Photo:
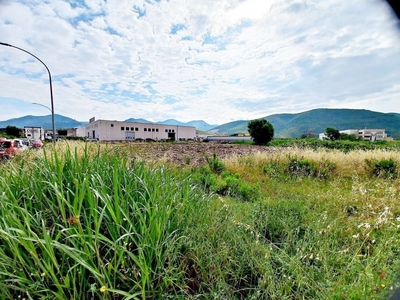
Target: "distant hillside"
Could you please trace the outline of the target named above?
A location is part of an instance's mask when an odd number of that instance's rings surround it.
[[[149,121],[144,119],[138,118],[140,119],[130,118],[124,121],[126,122],[130,122],[145,123],[153,123]]]
[[[8,126],[14,126],[18,128],[24,128],[24,126],[35,126],[42,127],[45,129],[52,129],[52,120],[51,115],[43,116],[33,116],[29,115],[23,117],[11,119],[4,121],[0,121],[0,128],[5,128]],[[197,130],[207,131],[218,125],[211,125],[202,120],[196,120],[185,123],[172,119],[171,119],[160,122],[155,122],[155,124],[161,124],[181,126],[194,126]],[[61,115],[55,114],[55,123],[56,129],[64,129],[80,127],[88,123],[89,122],[80,122],[70,118]],[[130,118],[124,121],[126,122],[153,123],[153,122],[140,118]]]
[[[276,114],[265,117],[274,127],[276,138],[299,138],[302,134],[309,133],[319,134],[325,131],[327,127],[332,127],[339,130],[352,129],[385,129],[388,136],[392,137],[396,139],[400,139],[400,114],[396,113],[381,113],[368,110],[346,109],[316,109],[294,114]],[[208,124],[201,120],[196,120],[185,123],[172,119],[155,123],[162,124],[186,126],[194,126],[198,130],[211,132],[214,134],[226,134],[247,133],[247,128],[248,120],[240,120],[231,122],[217,126]],[[52,129],[52,124],[51,115],[45,116],[26,116],[5,121],[0,121],[0,128],[4,128],[9,125],[21,128],[25,126],[39,126],[48,129]],[[88,123],[86,122],[80,122],[64,116],[55,114],[55,119],[56,129],[63,129],[79,127]],[[124,121],[130,122],[153,123],[144,119],[137,119],[131,118]]]
[[[14,126],[18,128],[24,128],[24,126],[33,126],[42,127],[45,129],[52,129],[52,115],[42,116],[33,116],[29,115],[24,117],[16,118],[4,121],[0,121],[0,128],[5,128],[8,126]],[[85,122],[80,122],[70,118],[60,115],[56,114],[54,115],[55,121],[55,125],[56,129],[65,129],[78,127],[82,126]]]
[[[275,132],[275,137],[282,138],[297,138],[306,133],[311,133],[318,134],[325,131],[326,127],[332,127],[341,130],[349,129],[380,128],[385,129],[388,135],[396,139],[400,138],[400,118],[399,114],[393,113],[383,113],[366,110],[346,109],[316,109],[296,114],[277,114],[264,117],[274,126]],[[212,131],[218,133],[230,134],[247,132],[247,127],[248,121],[237,121],[224,124],[213,128]]]

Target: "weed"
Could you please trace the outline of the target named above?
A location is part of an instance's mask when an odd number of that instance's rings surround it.
[[[191,157],[187,156],[185,156],[184,161],[186,165],[190,165],[191,161]]]
[[[206,155],[205,157],[209,167],[213,172],[219,174],[223,172],[226,168],[224,164],[220,161],[216,153],[214,151],[212,158]]]
[[[367,168],[371,174],[377,177],[390,178],[398,177],[397,176],[396,162],[392,159],[388,159],[374,160],[366,159],[365,161],[367,165]]]
[[[304,158],[292,157],[293,158],[289,158],[288,168],[287,169],[290,175],[295,176],[315,176],[316,172],[317,172],[317,168],[316,164]]]

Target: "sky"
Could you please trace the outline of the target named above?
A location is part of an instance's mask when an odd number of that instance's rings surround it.
[[[91,118],[122,121],[131,118],[140,118],[155,122],[170,119],[186,122],[199,119],[216,125],[238,120],[250,120],[280,113],[297,113],[318,108],[347,108],[400,113],[400,24],[388,4],[381,0],[128,0],[0,0],[0,41],[23,49],[35,55],[44,62],[51,72],[54,112],[79,121],[87,121]],[[0,45],[0,121],[30,115],[41,116],[50,114],[51,107],[49,76],[44,66],[37,59],[18,49]]]

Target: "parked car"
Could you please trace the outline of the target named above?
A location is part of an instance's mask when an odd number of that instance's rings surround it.
[[[19,150],[18,143],[17,143],[13,140],[2,140],[0,143],[0,158],[3,159],[8,159],[13,157],[18,154]]]
[[[18,151],[22,151],[27,150],[29,149],[29,145],[26,143],[24,139],[14,139],[14,143],[15,145],[18,149]]]
[[[33,148],[39,148],[43,147],[43,142],[39,139],[35,139],[31,140],[32,149]]]

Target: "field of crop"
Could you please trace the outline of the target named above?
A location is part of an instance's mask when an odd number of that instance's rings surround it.
[[[60,142],[54,147],[48,144],[43,151],[27,152],[11,161],[2,162],[0,174],[0,299],[386,299],[399,288],[400,255],[400,152],[396,150],[357,150],[313,149],[306,147],[264,147],[249,145],[138,143],[108,144],[73,142]]]

